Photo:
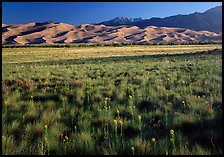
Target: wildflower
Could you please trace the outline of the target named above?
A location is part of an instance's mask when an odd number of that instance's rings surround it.
[[[48,127],[48,125],[45,125],[44,128],[47,129]]]
[[[69,137],[65,136],[65,139],[68,140],[68,138]]]
[[[129,105],[129,108],[132,109],[132,107],[133,106]]]
[[[118,120],[114,119],[114,122],[117,127],[117,121]]]
[[[152,142],[156,142],[156,139],[154,138],[151,139]]]
[[[122,120],[119,120],[119,122],[122,126],[123,124]]]
[[[141,117],[142,119],[141,115],[138,115],[138,118],[141,122]]]
[[[200,98],[200,96],[197,97]]]
[[[103,110],[99,109],[100,112]]]
[[[135,109],[136,107],[134,104],[133,108]]]
[[[183,79],[182,83],[184,84],[185,82]]]
[[[132,146],[131,149],[134,156],[134,154],[135,148]]]
[[[170,140],[173,144],[174,142],[174,138],[170,138]]]
[[[133,98],[130,94],[129,97],[130,99],[134,99]]]
[[[170,131],[171,136],[172,135],[174,135],[174,130],[172,128]]]
[[[118,108],[117,111],[118,115],[120,111],[119,110]]]
[[[115,124],[115,131],[117,137],[117,120],[115,119],[113,120]]]
[[[185,101],[182,101],[183,104],[185,104]]]

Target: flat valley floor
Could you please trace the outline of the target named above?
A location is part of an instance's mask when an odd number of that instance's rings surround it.
[[[2,48],[2,155],[11,154],[15,155],[24,154],[52,155],[57,154],[65,155],[70,154],[100,154],[104,155],[129,154],[151,155],[158,154],[167,155],[171,154],[180,155],[206,155],[222,154],[222,45],[218,44],[209,45],[164,45],[148,46],[96,47],[44,48],[46,47]]]

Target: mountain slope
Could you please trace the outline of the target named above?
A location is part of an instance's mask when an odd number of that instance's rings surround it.
[[[98,25],[86,24],[77,26],[73,26],[68,24],[62,23],[46,22],[41,23],[30,23],[22,25],[2,25],[2,45],[11,44],[17,44],[21,45],[28,44],[43,44],[66,43],[95,43],[106,44],[118,42],[128,43],[139,42],[147,42],[151,43],[158,42],[167,42],[165,43],[173,42],[177,42],[181,43],[188,42],[222,42],[222,33],[219,34],[207,31],[195,31],[188,29],[169,27],[161,27],[151,26],[143,28],[140,28],[136,26],[112,26]]]
[[[155,17],[150,19],[135,18],[131,18],[117,17],[117,18],[99,23],[99,25],[102,24],[108,26],[117,26],[121,25],[136,26],[143,28],[150,26],[167,27],[174,27],[185,28],[195,30],[204,30],[211,31],[217,33],[223,32],[222,31],[222,6],[218,6],[214,8],[212,8],[202,13],[197,12],[187,15],[177,15],[163,18],[159,18]]]
[[[148,27],[146,26],[173,27],[186,28],[194,30],[205,30],[214,32],[218,33],[222,32],[222,6],[218,6],[214,8],[208,10],[203,13],[200,13],[196,12],[192,14],[186,15],[179,15],[162,18],[152,18],[148,20],[145,20],[138,22],[130,24],[133,26],[134,25],[143,28]]]
[[[141,18],[129,18],[121,17],[117,17],[111,20],[102,22],[97,24],[97,25],[101,25],[102,23],[102,25],[111,26],[128,25],[135,22],[139,22],[145,19]]]

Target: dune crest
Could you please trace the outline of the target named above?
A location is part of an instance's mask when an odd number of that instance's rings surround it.
[[[36,22],[20,25],[10,25],[2,24],[2,45],[11,44],[19,45],[32,44],[43,44],[66,43],[96,43],[105,44],[122,42],[126,43],[141,42],[147,42],[151,43],[156,42],[167,42],[165,43],[174,42],[218,42],[222,42],[222,33],[217,33],[206,31],[195,31],[188,29],[181,28],[149,26],[145,28],[140,28],[136,26],[129,26],[125,25],[119,26],[109,26],[101,25],[87,24],[76,26],[71,25],[63,23],[55,23],[50,21],[41,23]]]

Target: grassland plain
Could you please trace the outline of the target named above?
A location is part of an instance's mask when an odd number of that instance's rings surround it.
[[[175,45],[173,46],[142,46],[79,48],[2,48],[2,154],[116,154],[195,154],[222,154],[222,45]],[[200,53],[191,53],[196,51],[205,51]]]

